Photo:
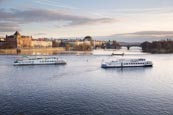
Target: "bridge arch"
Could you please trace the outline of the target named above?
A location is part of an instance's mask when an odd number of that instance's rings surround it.
[[[128,51],[129,50],[132,48],[141,48],[141,46],[139,45],[124,45],[121,47],[126,47]]]

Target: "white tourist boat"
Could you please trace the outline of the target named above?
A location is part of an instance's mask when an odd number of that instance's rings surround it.
[[[13,65],[17,66],[22,65],[55,65],[66,64],[66,61],[62,59],[55,57],[26,57],[24,58],[18,59],[14,61]]]
[[[107,62],[102,62],[101,67],[104,68],[118,68],[133,67],[152,67],[153,65],[154,64],[150,61],[146,61],[146,59],[140,58],[138,59],[120,59],[114,60]]]

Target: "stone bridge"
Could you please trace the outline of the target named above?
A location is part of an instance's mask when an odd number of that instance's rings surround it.
[[[119,44],[123,47],[127,47],[127,48],[129,51],[131,47],[141,47],[141,43],[127,43],[123,42]]]

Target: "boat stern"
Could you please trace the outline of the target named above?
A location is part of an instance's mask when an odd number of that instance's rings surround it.
[[[101,68],[107,68],[107,64],[106,63],[102,63],[101,66]]]

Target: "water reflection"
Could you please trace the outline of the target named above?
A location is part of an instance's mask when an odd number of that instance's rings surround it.
[[[151,71],[152,67],[130,67],[132,68],[128,67],[130,68],[106,68],[103,70],[107,72],[111,72],[114,73],[112,72],[125,73],[136,73],[140,72],[140,73],[148,71]]]
[[[19,55],[56,55],[61,54],[61,55],[65,54],[65,55],[69,54],[82,55],[91,55],[92,53],[92,51],[53,51],[55,50],[51,51],[53,50],[47,51],[42,50],[44,51],[39,50],[41,51],[24,51],[16,54]]]

